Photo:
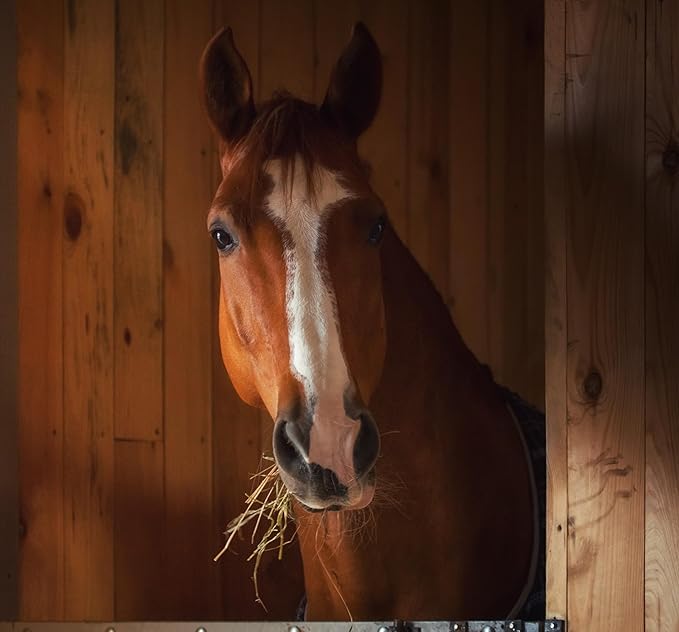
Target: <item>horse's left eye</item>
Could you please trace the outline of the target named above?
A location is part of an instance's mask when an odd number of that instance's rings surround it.
[[[383,236],[386,226],[386,218],[382,215],[375,223],[371,228],[368,239],[368,242],[373,245],[377,245],[381,240]]]
[[[232,248],[235,244],[233,237],[225,230],[221,228],[216,228],[211,231],[211,235],[218,249],[223,252],[228,250]]]

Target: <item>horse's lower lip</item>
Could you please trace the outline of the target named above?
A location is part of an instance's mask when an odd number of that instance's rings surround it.
[[[301,501],[299,501],[302,506],[307,512],[314,513],[320,513],[326,511],[332,511],[336,512],[346,508],[341,505],[337,504],[333,505],[323,508],[312,508],[305,504]]]

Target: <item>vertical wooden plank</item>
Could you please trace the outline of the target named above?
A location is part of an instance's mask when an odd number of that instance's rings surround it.
[[[543,3],[539,0],[522,0],[514,3],[491,3],[489,7],[488,45],[489,49],[488,86],[488,245],[487,281],[489,360],[497,380],[514,390],[539,407],[543,407],[544,389],[544,298],[542,277],[544,266],[543,201],[543,121]]]
[[[566,243],[565,136],[565,0],[549,0],[545,5],[545,27],[544,42],[545,60],[544,91],[544,154],[549,157],[544,166],[545,244],[545,393],[547,448],[546,585],[547,595],[546,616],[565,619],[567,615],[567,571],[568,477],[567,408],[567,332]]]
[[[284,89],[296,97],[310,101],[314,95],[313,76],[314,61],[313,54],[313,19],[312,0],[261,0],[260,5],[261,32],[260,37],[259,93],[262,100],[267,100],[275,90]]]
[[[173,551],[163,551],[162,543],[163,507],[163,446],[161,442],[117,440],[115,444],[115,499],[114,504],[116,524],[115,557],[115,620],[158,620],[166,618],[166,580],[162,563],[165,555],[170,555]]]
[[[0,430],[0,567],[3,571],[0,575],[0,618],[15,619],[18,614],[18,534],[19,530],[18,457],[18,297],[17,243],[18,231],[17,160],[17,26],[15,3],[5,1],[0,8],[0,76],[5,78],[0,86],[0,109],[5,113],[0,124],[0,163],[3,169],[3,177],[0,181],[0,199],[2,203],[2,229],[0,233],[0,265],[3,275],[0,285],[0,303],[4,307],[0,313],[0,336],[3,342],[0,352],[0,405],[4,418]]]
[[[162,148],[164,5],[162,0],[145,1],[117,0],[116,5],[116,54],[115,117],[116,131],[114,251],[115,261],[115,340],[115,437],[152,440],[161,436],[162,418]]]
[[[648,0],[646,27],[646,282],[646,433],[645,628],[647,632],[666,632],[679,629],[679,473],[679,336],[675,327],[679,316],[679,294],[677,282],[679,267],[679,134],[679,69],[675,61],[679,56],[679,3]]]
[[[20,548],[20,617],[24,620],[59,620],[63,618],[64,576],[63,466],[62,453],[63,430],[62,413],[62,298],[63,102],[63,61],[64,39],[62,4],[24,0],[17,4],[19,105],[18,112],[18,194],[20,211],[18,221],[19,319],[20,510],[24,531]]]
[[[163,138],[165,175],[163,188],[164,224],[164,405],[166,561],[166,618],[215,618],[220,615],[217,570],[212,560],[219,539],[213,532],[212,509],[212,316],[211,245],[205,229],[205,218],[211,198],[213,163],[211,136],[198,94],[197,66],[204,46],[212,34],[212,4],[206,2],[191,4],[178,0],[167,0],[165,7],[165,40],[164,87],[165,119]]]
[[[509,110],[513,94],[514,76],[519,70],[513,63],[511,15],[523,2],[510,3],[488,2],[487,33],[487,55],[486,82],[487,116],[486,141],[487,147],[487,217],[487,256],[485,286],[487,298],[487,320],[488,360],[497,381],[511,387],[507,379],[514,377],[504,364],[507,344],[505,325],[513,310],[519,309],[519,303],[515,300],[506,301],[506,287],[511,283],[511,279],[522,273],[507,251],[506,236],[512,223],[516,221],[519,209],[509,208],[508,198],[510,161],[514,158],[515,148],[508,143],[510,131],[519,122],[512,120]],[[517,89],[517,98],[523,98],[523,94]]]
[[[569,480],[568,557],[568,617],[570,630],[629,628],[641,631],[644,624],[644,262],[644,1],[629,0],[622,2],[583,3],[568,1],[566,9],[566,89],[567,181],[568,411]]]
[[[488,153],[487,130],[488,122],[487,87],[488,57],[487,43],[488,1],[465,1],[451,3],[450,18],[450,150],[450,297],[449,301],[457,327],[468,345],[480,360],[487,363],[490,358],[488,335],[489,308],[487,295],[488,227],[488,174],[487,169]]]
[[[449,230],[449,171],[448,148],[449,111],[448,100],[449,54],[449,1],[436,0],[428,3],[409,3],[409,29],[410,37],[409,51],[408,122],[408,179],[407,226],[408,244],[414,255],[430,276],[444,299],[448,296],[449,264],[448,238]]]
[[[361,152],[373,168],[372,185],[385,204],[391,221],[401,238],[408,240],[407,204],[408,200],[408,53],[408,3],[404,0],[380,0],[361,4],[361,18],[371,31],[379,45],[383,60],[383,83],[381,107],[373,124],[360,139],[359,146]]]
[[[113,331],[112,327],[113,293],[113,190],[114,22],[113,5],[85,0],[68,1],[65,18],[64,129],[64,167],[65,179],[63,283],[64,423],[65,619],[110,619],[113,615],[113,388]]]

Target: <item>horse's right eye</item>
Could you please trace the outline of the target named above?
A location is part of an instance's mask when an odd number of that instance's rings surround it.
[[[211,231],[211,235],[216,245],[218,250],[224,252],[230,250],[235,244],[233,237],[225,230],[221,228],[216,228]]]

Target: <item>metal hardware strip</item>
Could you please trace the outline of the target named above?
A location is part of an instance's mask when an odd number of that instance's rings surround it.
[[[285,622],[101,622],[61,622],[57,623],[41,622],[0,622],[0,632],[566,632],[565,621],[553,619],[545,621],[532,622],[514,621],[416,621],[364,622],[305,622],[301,623]]]

